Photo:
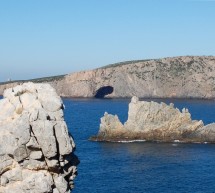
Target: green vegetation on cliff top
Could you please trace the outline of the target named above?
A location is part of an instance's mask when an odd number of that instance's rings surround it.
[[[61,80],[67,75],[57,75],[59,76],[54,76],[38,78],[26,80],[17,80],[2,82],[0,82],[0,86],[1,85],[12,83],[19,83],[30,82],[28,81],[36,83],[48,82]],[[135,60],[120,62],[112,64],[107,65],[99,68],[97,69],[104,69],[113,67],[117,67],[125,65],[137,63],[142,62],[150,61],[150,59],[146,59],[148,60]]]
[[[152,60],[150,59],[146,59],[144,60],[135,60],[120,62],[111,64],[98,68],[99,69],[104,69],[113,67],[117,67],[130,64],[133,64],[141,62],[146,62]]]
[[[16,80],[12,81],[0,82],[0,85],[2,85],[10,83],[14,83],[18,82],[19,83],[30,82],[39,83],[46,82],[57,81],[62,79],[67,75],[59,75],[57,76],[44,77],[40,78],[25,80]]]
[[[56,76],[53,76],[40,78],[25,80],[16,80],[12,81],[0,82],[0,85],[4,85],[5,84],[18,82],[19,83],[29,82],[30,81],[36,83],[48,82],[61,80],[67,75],[60,75]],[[157,61],[160,59],[144,59],[142,60],[133,60],[121,62],[110,64],[102,67],[96,68],[99,69],[105,69],[115,67],[119,67],[125,65],[134,64],[142,62],[152,61],[153,60]],[[194,56],[187,56],[192,58]],[[191,63],[194,61],[190,61]],[[174,58],[173,56],[172,58]]]

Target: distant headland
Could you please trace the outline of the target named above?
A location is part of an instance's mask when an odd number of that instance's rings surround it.
[[[142,98],[197,98],[208,99],[215,98],[215,56],[181,56],[177,57],[171,57],[159,59],[127,61],[109,65],[96,69],[87,71],[83,71],[64,75],[42,78],[30,80],[9,82],[0,83],[0,96],[5,89],[12,87],[27,81],[36,82],[43,82],[50,83],[56,90],[59,95],[65,97],[85,97],[108,98],[123,98],[135,96]]]

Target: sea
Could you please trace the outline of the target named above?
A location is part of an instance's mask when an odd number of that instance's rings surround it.
[[[95,142],[87,140],[92,136],[96,135],[99,129],[100,119],[106,112],[118,115],[121,121],[125,122],[127,118],[129,99],[84,99],[64,98],[63,101],[65,105],[65,119],[69,129],[72,134],[76,144],[76,149],[75,153],[78,157],[80,161],[78,168],[78,174],[75,180],[75,187],[71,193],[215,193],[215,144],[193,144],[171,143],[160,143],[138,142],[129,143]],[[203,120],[204,124],[215,122],[215,100],[162,99],[152,99],[157,102],[174,103],[176,107],[180,109],[187,107],[192,115],[192,119]]]
[[[170,143],[152,143],[144,142],[122,143],[100,142],[93,142],[88,140],[91,136],[96,135],[99,129],[100,119],[106,112],[118,115],[121,121],[125,122],[127,118],[129,99],[63,99],[66,107],[65,112],[65,119],[76,143],[76,155],[80,158],[80,163],[78,167],[78,175],[75,180],[75,187],[73,193],[215,193],[215,144],[192,144]],[[192,119],[201,120],[206,124],[215,122],[215,100],[194,100],[172,99],[162,99],[158,100],[152,99],[158,102],[172,103],[181,110],[183,107],[188,108],[192,115]]]

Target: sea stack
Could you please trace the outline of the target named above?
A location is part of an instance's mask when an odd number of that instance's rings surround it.
[[[174,108],[174,104],[166,105],[168,104],[163,103],[140,101],[138,97],[133,97],[129,105],[128,118],[124,125],[120,122],[118,116],[111,115],[107,113],[101,118],[101,122],[99,132],[97,136],[92,138],[93,140],[102,141],[110,141],[133,140],[160,141],[165,142],[181,141],[186,142],[215,142],[215,124],[211,124],[206,126],[205,127],[202,121],[192,120],[191,115],[188,110],[184,108],[181,113],[180,109]]]
[[[0,100],[0,193],[69,193],[73,186],[73,180],[77,173],[77,165],[79,162],[78,158],[74,155],[75,144],[71,136],[69,135],[67,126],[64,120],[63,109],[64,107],[61,98],[57,95],[55,90],[48,84],[41,84],[25,83],[25,84],[8,89],[4,91],[4,99]]]

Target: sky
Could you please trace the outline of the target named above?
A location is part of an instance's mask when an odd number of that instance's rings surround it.
[[[148,59],[187,55],[215,55],[215,0],[0,0],[0,82],[8,80],[26,79],[70,73],[83,70],[94,69],[108,64],[130,60]]]

